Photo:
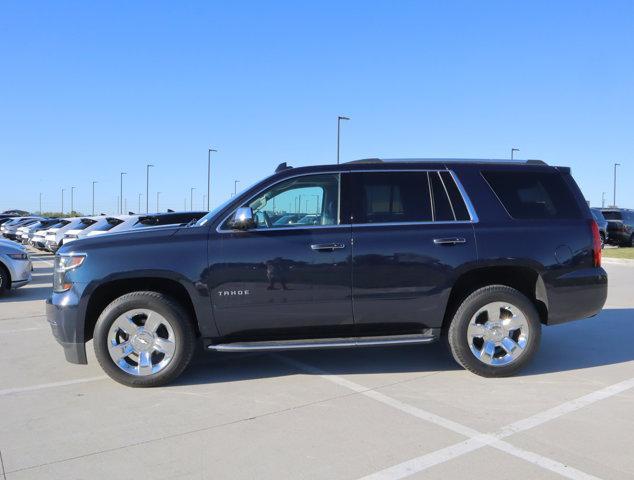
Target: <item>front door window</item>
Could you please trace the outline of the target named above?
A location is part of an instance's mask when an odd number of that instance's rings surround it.
[[[339,224],[339,174],[323,174],[321,175],[310,175],[297,177],[278,183],[251,201],[248,206],[253,209],[257,223],[257,228],[262,229],[335,225]]]

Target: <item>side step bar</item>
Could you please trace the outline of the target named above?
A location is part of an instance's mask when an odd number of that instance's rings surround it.
[[[358,337],[311,339],[244,342],[224,343],[207,345],[207,349],[222,352],[268,351],[310,349],[335,348],[342,348],[372,346],[398,345],[431,343],[439,339],[435,331],[431,334],[400,335],[390,336]]]

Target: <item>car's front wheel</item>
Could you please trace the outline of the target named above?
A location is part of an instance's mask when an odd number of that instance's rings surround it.
[[[97,359],[106,373],[117,382],[133,387],[151,387],[163,385],[172,381],[181,374],[190,362],[194,351],[196,341],[192,324],[188,314],[179,304],[166,295],[156,292],[140,291],[126,294],[116,299],[106,307],[97,320],[94,332],[94,348]]]
[[[509,376],[515,373],[529,362],[536,352],[541,338],[541,324],[538,312],[533,303],[524,295],[511,287],[500,285],[491,285],[475,291],[462,302],[451,321],[447,334],[450,349],[456,361],[465,368],[476,374],[487,377]]]

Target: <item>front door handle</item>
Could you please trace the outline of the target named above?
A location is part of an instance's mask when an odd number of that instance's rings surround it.
[[[461,237],[455,237],[451,238],[437,238],[433,240],[433,243],[437,245],[451,245],[462,244],[466,243],[466,239]]]
[[[310,248],[315,251],[333,251],[339,249],[343,249],[347,246],[346,245],[342,243],[327,243],[325,244],[312,244],[311,243]]]

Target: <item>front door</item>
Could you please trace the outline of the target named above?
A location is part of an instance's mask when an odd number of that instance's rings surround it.
[[[353,192],[351,196],[353,203],[353,304],[355,320],[360,335],[403,334],[419,333],[428,328],[437,328],[441,326],[449,292],[461,268],[476,260],[476,244],[470,215],[451,174],[446,171],[402,171],[382,172],[351,173]]]
[[[353,326],[351,296],[351,226],[341,224],[339,210],[340,173],[299,175],[282,181],[255,195],[246,205],[253,209],[258,227],[244,231],[231,230],[225,221],[210,242],[210,262],[211,272],[209,288],[216,322],[222,336],[227,340],[256,340],[302,338],[317,338],[349,335]]]

